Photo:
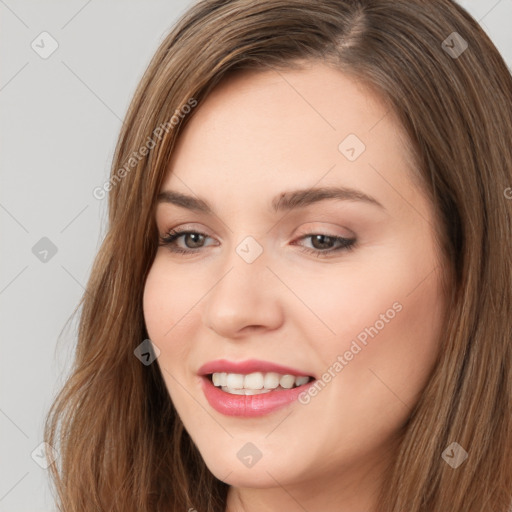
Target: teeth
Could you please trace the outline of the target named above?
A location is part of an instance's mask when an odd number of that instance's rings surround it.
[[[256,372],[257,373],[252,373],[245,376],[243,380],[243,385],[242,387],[255,390],[259,390],[264,388],[264,378],[262,373]]]
[[[283,375],[280,380],[280,384],[283,388],[287,389],[291,389],[294,385],[295,381],[295,377],[291,375]]]
[[[256,390],[252,389],[245,389],[243,390],[235,390],[238,391],[244,391],[245,393],[245,395],[249,395],[264,394],[271,392],[271,390],[267,389]],[[225,391],[227,391],[229,392],[234,390],[229,390],[229,388],[221,388]]]
[[[240,389],[244,388],[244,376],[241,374],[235,374],[229,373],[231,374],[227,374],[227,381],[226,386],[233,389]]]
[[[309,382],[310,378],[305,376],[301,377],[297,377],[295,380],[295,385],[298,386],[305,384],[308,382]]]
[[[231,394],[244,395],[250,395],[263,394],[271,392],[273,390],[267,389],[258,390],[248,389],[235,389],[224,386],[221,387],[222,390]]]
[[[234,394],[241,394],[250,395],[270,392],[271,390],[279,388],[282,389],[290,389],[294,387],[300,386],[309,382],[310,378],[306,376],[296,376],[288,374],[283,375],[273,372],[264,373],[260,372],[255,372],[247,375],[223,372],[212,373],[212,380],[214,385],[223,389],[221,390]]]
[[[270,372],[265,374],[264,381],[264,388],[267,389],[273,389],[277,388],[280,384],[280,375],[276,373],[272,372]]]

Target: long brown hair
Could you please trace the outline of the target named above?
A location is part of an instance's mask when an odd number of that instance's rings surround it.
[[[302,61],[321,60],[364,83],[387,101],[408,134],[424,190],[439,213],[439,239],[449,264],[451,300],[436,367],[405,427],[379,502],[379,512],[507,512],[512,504],[512,156],[512,78],[504,60],[478,23],[452,0],[202,0],[186,12],[160,46],[138,86],[118,140],[110,180],[102,190],[109,190],[109,228],[98,253],[83,297],[75,359],[67,381],[50,408],[45,425],[45,440],[61,454],[50,470],[60,511],[164,512],[171,511],[225,512],[228,485],[212,476],[175,411],[157,364],[143,365],[133,352],[147,337],[142,308],[143,288],[158,245],[154,206],[177,136],[221,78],[238,69],[281,70],[300,68]],[[441,454],[455,441],[468,452],[468,459],[456,470],[444,461]],[[140,151],[150,138],[154,143],[148,151]]]

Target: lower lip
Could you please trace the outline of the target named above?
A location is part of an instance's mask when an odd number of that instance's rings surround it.
[[[222,390],[214,385],[207,376],[201,376],[203,391],[209,404],[217,411],[225,415],[231,416],[254,417],[261,416],[282,408],[296,401],[299,395],[316,382],[313,380],[301,386],[295,388],[284,390],[275,390],[268,393],[264,393],[256,395],[241,395],[231,394]]]

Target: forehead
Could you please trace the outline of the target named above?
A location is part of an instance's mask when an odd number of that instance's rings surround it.
[[[163,187],[201,195],[210,195],[219,190],[231,190],[239,194],[266,194],[269,188],[289,189],[294,186],[311,186],[321,180],[321,185],[342,185],[350,187],[369,187],[368,193],[375,192],[376,170],[386,171],[389,179],[402,181],[410,163],[406,141],[402,130],[393,113],[381,99],[363,84],[322,63],[313,63],[299,70],[239,71],[224,79],[196,109],[194,115],[181,134],[175,146]],[[360,141],[365,148],[356,160],[350,161],[341,151],[345,140]]]

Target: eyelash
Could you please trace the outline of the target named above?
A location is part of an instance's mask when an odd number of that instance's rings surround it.
[[[300,240],[317,235],[321,235],[341,244],[339,247],[332,249],[325,250],[313,249],[305,247],[301,247],[301,251],[320,257],[328,257],[330,254],[342,251],[352,251],[355,247],[356,239],[351,239],[323,234],[324,233],[311,233],[298,238]],[[184,249],[171,245],[179,238],[188,234],[195,234],[210,238],[207,234],[198,231],[184,230],[170,230],[166,235],[160,238],[159,246],[165,246],[172,252],[187,255],[191,255],[198,252],[203,248],[189,249]]]

